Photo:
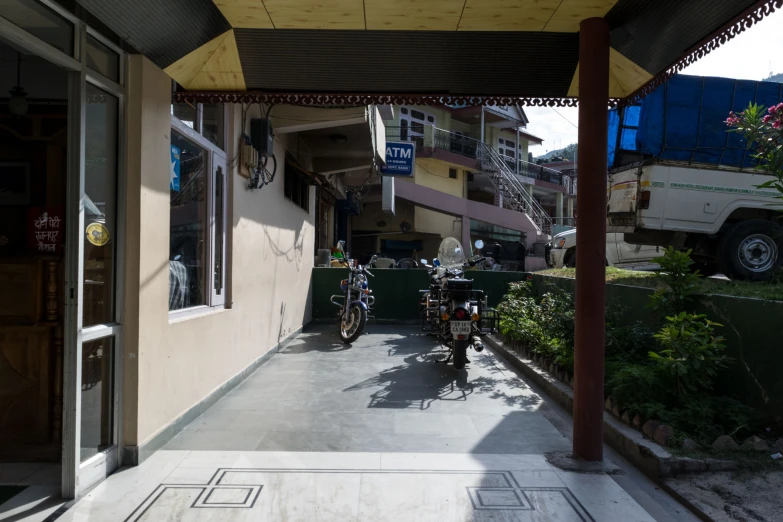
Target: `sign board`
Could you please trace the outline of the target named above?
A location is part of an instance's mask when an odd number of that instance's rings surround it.
[[[416,144],[413,142],[387,142],[385,155],[386,161],[386,165],[380,169],[381,175],[392,176],[413,176],[415,167],[415,150]]]
[[[170,190],[179,192],[180,188],[180,150],[177,146],[171,145],[170,180]]]
[[[392,177],[382,177],[382,211],[388,215],[395,215],[395,179]]]

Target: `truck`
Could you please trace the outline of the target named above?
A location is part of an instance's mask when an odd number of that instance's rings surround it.
[[[721,273],[730,278],[744,280],[768,280],[776,276],[783,263],[783,201],[778,190],[758,187],[775,178],[763,170],[740,134],[731,132],[724,122],[731,111],[742,112],[751,101],[766,106],[779,103],[783,98],[783,84],[721,78],[677,75],[643,99],[639,104],[610,111],[609,123],[607,232],[622,233],[626,242],[638,245],[691,250],[695,266],[705,275]]]
[[[626,242],[623,233],[606,233],[606,266],[635,270],[655,270],[661,267],[654,260],[664,255],[659,246],[652,246],[634,245]],[[555,235],[552,240],[546,265],[552,268],[576,268],[576,229],[571,229]]]

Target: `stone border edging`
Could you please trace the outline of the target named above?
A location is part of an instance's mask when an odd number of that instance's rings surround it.
[[[604,441],[649,477],[662,485],[663,478],[675,476],[679,474],[715,470],[725,471],[726,462],[714,459],[697,459],[675,456],[654,441],[644,438],[643,434],[618,420],[605,411],[604,416]],[[504,342],[494,335],[487,335],[483,337],[487,345],[538,386],[573,416],[573,391],[570,386],[562,382],[532,360],[512,351]]]

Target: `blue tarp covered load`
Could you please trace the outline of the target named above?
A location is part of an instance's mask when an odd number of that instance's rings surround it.
[[[608,156],[610,170],[631,162],[650,158],[737,167],[751,167],[755,165],[755,161],[745,142],[738,133],[727,132],[725,121],[731,111],[742,112],[751,101],[766,107],[783,102],[783,84],[779,83],[697,76],[677,75],[643,99],[640,105],[610,111]]]

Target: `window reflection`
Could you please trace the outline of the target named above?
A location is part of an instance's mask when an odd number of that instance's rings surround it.
[[[84,207],[85,211],[84,252],[84,304],[83,323],[85,327],[114,321],[116,222],[118,99],[87,83],[86,93],[87,97],[85,131],[85,192]]]
[[[81,454],[81,461],[86,460],[113,444],[113,413],[114,409],[113,384],[114,375],[113,366],[114,338],[110,337],[89,342],[83,343],[82,348],[81,418],[81,434],[80,438]]]
[[[202,104],[202,125],[201,134],[210,141],[224,150],[224,104]]]
[[[67,54],[73,57],[74,29],[73,25],[49,8],[34,0],[2,0],[0,4],[0,16],[6,19],[40,39]]]
[[[206,252],[208,234],[207,213],[207,158],[206,151],[186,139],[176,131],[172,131],[171,144],[170,215],[169,309],[174,310],[207,304],[205,291],[206,273],[208,266]]]
[[[93,37],[88,35],[86,54],[88,67],[93,70],[116,82],[119,82],[120,59],[119,54],[114,51]]]

